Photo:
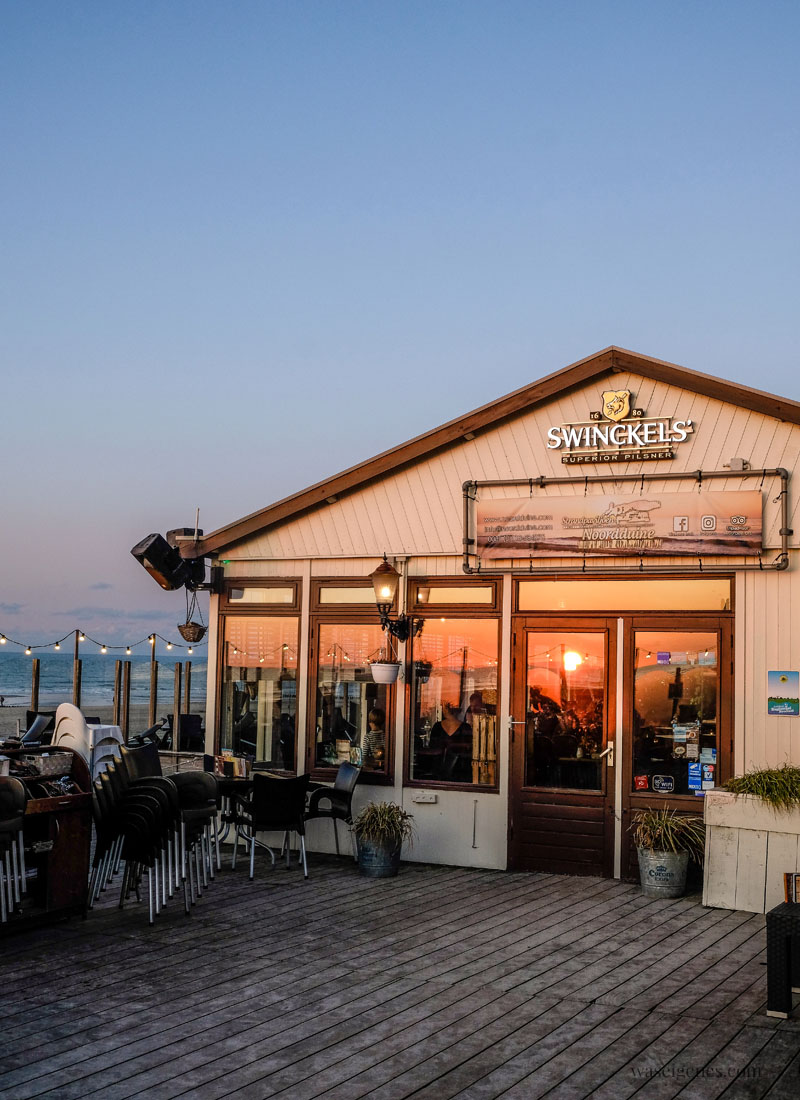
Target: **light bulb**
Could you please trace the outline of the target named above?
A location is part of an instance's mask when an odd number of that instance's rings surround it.
[[[79,637],[79,641],[82,642],[83,642],[87,639],[86,638],[85,634],[81,633]]]
[[[564,654],[563,660],[565,671],[575,671],[579,665],[583,663],[582,657],[577,652],[569,651]]]
[[[126,654],[129,655],[131,654],[131,649],[130,647],[126,647]]]
[[[100,652],[104,654],[107,653],[107,648],[104,644],[101,648]]]
[[[168,642],[166,646],[167,650],[171,650],[173,647],[172,643],[170,642]]]
[[[155,635],[151,635],[148,640],[151,645],[155,645]]]
[[[4,635],[0,635],[0,644],[6,644],[7,640],[5,636]]]
[[[27,648],[26,646],[25,653],[26,655],[30,655],[32,651],[30,646],[28,646]]]
[[[61,647],[60,644],[61,643],[55,643],[54,648],[55,651],[59,651]]]
[[[193,649],[192,647],[188,647],[187,653],[190,655],[193,654]]]

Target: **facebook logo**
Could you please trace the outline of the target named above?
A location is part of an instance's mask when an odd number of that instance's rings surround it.
[[[673,533],[687,533],[689,529],[689,516],[673,516]]]

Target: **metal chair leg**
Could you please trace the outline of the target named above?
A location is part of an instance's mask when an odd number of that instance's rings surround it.
[[[5,878],[3,868],[3,862],[0,858],[0,922],[6,923],[8,919],[8,912],[6,898]]]
[[[21,830],[18,835],[19,858],[20,862],[21,884],[22,893],[27,894],[27,879],[24,844],[23,832]]]
[[[302,856],[302,863],[304,875],[304,878],[308,879],[308,873],[306,857],[305,840],[304,835],[300,833],[300,848]]]
[[[332,817],[333,822],[335,838],[335,845],[337,858],[340,854],[338,835],[337,819],[334,817]]]

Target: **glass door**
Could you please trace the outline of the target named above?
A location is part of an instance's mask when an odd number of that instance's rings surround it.
[[[603,620],[548,622],[527,619],[518,623],[515,632],[512,744],[512,784],[510,804],[509,859],[514,868],[576,874],[610,873],[613,865],[613,812],[608,800],[613,797],[613,743],[614,695],[609,670],[615,669],[615,624]]]
[[[666,807],[702,814],[704,794],[730,775],[732,747],[732,628],[730,617],[691,616],[679,617],[635,617],[626,622],[625,698],[623,798],[624,803],[621,866],[623,877],[636,876],[636,853],[629,836],[629,824],[637,809]]]

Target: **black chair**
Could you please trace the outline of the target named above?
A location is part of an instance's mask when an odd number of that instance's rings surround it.
[[[23,820],[27,803],[27,792],[24,784],[17,778],[2,776],[0,780],[0,922],[5,923],[21,902],[21,895],[26,893],[26,874],[23,837]]]
[[[332,787],[319,787],[312,791],[306,816],[306,821],[318,818],[330,818],[333,822],[337,857],[340,853],[337,822],[341,820],[349,827],[352,823],[352,803],[353,793],[361,772],[360,768],[352,764],[345,762],[340,765]],[[327,807],[319,806],[326,801]]]
[[[259,772],[253,774],[253,788],[249,797],[234,796],[238,811],[232,863],[234,869],[240,836],[250,848],[250,879],[254,879],[254,858],[256,845],[265,848],[270,854],[274,867],[275,855],[271,848],[257,839],[256,833],[263,831],[279,831],[284,833],[284,846],[287,869],[290,864],[289,834],[294,831],[298,834],[304,877],[308,878],[305,844],[305,805],[311,775],[307,774],[298,777],[282,778]]]

